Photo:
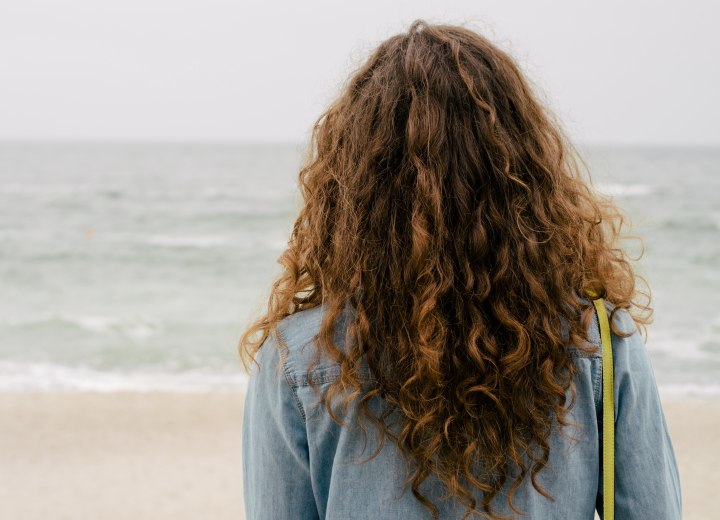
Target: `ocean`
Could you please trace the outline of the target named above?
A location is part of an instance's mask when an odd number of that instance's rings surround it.
[[[284,247],[301,200],[295,188],[302,144],[0,143],[0,391],[149,390],[192,391],[243,387],[246,381],[237,352],[237,340],[245,325],[265,304],[271,282],[281,269],[276,262]],[[581,148],[597,187],[614,198],[635,224],[629,232],[642,237],[645,249],[637,270],[651,286],[655,320],[648,330],[648,348],[662,395],[720,397],[720,148],[596,147]],[[630,241],[627,247],[637,252],[638,244]]]

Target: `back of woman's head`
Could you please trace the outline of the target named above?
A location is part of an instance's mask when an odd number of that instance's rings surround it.
[[[547,463],[552,425],[566,423],[566,411],[575,398],[572,380],[576,371],[567,351],[569,343],[585,349],[592,305],[581,299],[590,288],[620,309],[651,308],[637,305],[636,275],[618,243],[623,213],[593,191],[582,177],[574,148],[535,95],[513,59],[482,36],[466,28],[415,21],[407,32],[385,40],[352,76],[341,95],[317,120],[299,179],[304,202],[280,262],[285,268],[272,289],[267,311],[240,339],[244,361],[258,350],[269,332],[287,315],[322,304],[327,311],[315,346],[339,361],[342,377],[325,392],[325,404],[341,391],[352,389],[343,404],[359,397],[365,416],[398,443],[413,470],[408,479],[416,496],[433,513],[436,507],[419,492],[421,482],[435,472],[451,494],[488,513],[492,499],[510,479],[512,493],[526,477],[544,494],[535,477]],[[333,341],[334,322],[349,303],[354,316],[342,348]],[[377,380],[377,387],[365,392],[356,375],[364,358]],[[386,415],[373,417],[365,403],[378,394],[389,404]],[[399,411],[403,423],[394,431],[384,425],[390,411]],[[484,490],[482,503],[475,503],[470,487]],[[638,324],[648,323],[650,318],[632,314]]]

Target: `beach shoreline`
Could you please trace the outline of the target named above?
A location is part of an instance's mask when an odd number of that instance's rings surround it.
[[[45,393],[0,393],[0,413],[3,417],[0,433],[0,518],[45,519],[101,518],[106,519],[243,519],[241,442],[243,393],[235,391],[204,393],[138,392],[97,393],[83,392]],[[720,480],[720,400],[705,400],[674,397],[663,402],[681,474],[685,520],[712,518],[716,509],[710,487]]]

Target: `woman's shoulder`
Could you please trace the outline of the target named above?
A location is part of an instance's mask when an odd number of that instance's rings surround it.
[[[286,317],[279,322],[275,332],[280,347],[282,352],[288,376],[296,386],[303,386],[308,385],[312,382],[320,384],[335,381],[340,375],[340,363],[330,355],[316,348],[316,342],[328,308],[322,304],[314,307],[296,312]],[[335,344],[342,352],[346,352],[345,332],[352,319],[351,308],[347,307],[336,317],[333,337]],[[366,363],[364,363],[359,378],[369,381],[374,379]]]
[[[612,302],[603,298],[603,302],[608,320],[611,320],[611,336],[613,351],[621,344],[628,343],[632,343],[633,348],[637,348],[637,341],[628,342],[624,341],[629,337],[639,336],[639,331],[636,324],[629,311],[625,308],[619,308]],[[600,318],[592,301],[582,298],[578,298],[584,306],[592,308],[592,317],[587,328],[587,338],[590,343],[596,347],[594,352],[586,349],[581,349],[575,345],[570,345],[569,349],[571,356],[596,357],[602,357],[602,345],[600,329]],[[562,333],[565,337],[569,331],[565,320],[562,320]]]

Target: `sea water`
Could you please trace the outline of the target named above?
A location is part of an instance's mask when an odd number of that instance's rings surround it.
[[[245,378],[237,352],[237,339],[250,320],[259,314],[268,297],[270,284],[280,271],[277,259],[285,247],[300,201],[296,183],[302,144],[254,144],[2,143],[0,149],[0,390],[91,390],[98,391],[166,389],[182,391],[243,387]],[[642,237],[645,250],[637,269],[650,285],[656,321],[648,328],[648,347],[662,392],[669,395],[720,396],[720,148],[680,148],[586,147],[582,149],[597,188],[614,198],[635,225],[628,231]],[[629,240],[627,247],[637,253],[638,243]]]

